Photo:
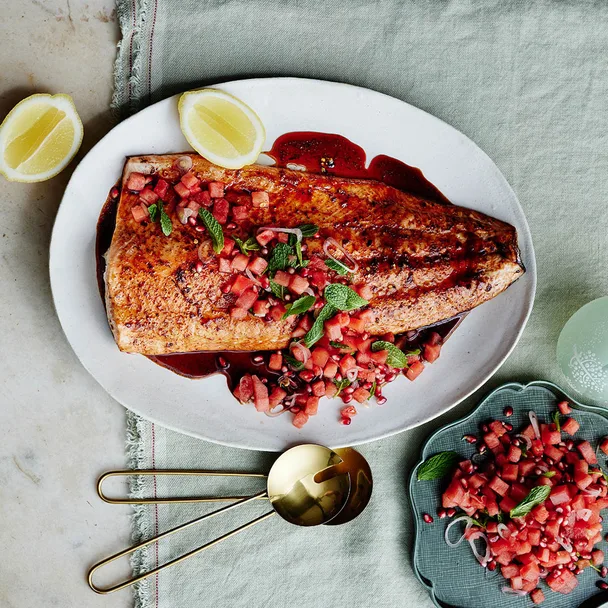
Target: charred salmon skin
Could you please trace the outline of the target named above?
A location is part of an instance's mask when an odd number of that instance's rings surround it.
[[[258,165],[232,171],[213,165],[196,154],[131,157],[125,164],[114,233],[106,258],[106,305],[109,323],[121,351],[151,355],[202,351],[282,349],[309,329],[322,305],[323,290],[328,283],[348,284],[369,301],[367,331],[370,335],[398,334],[449,319],[496,297],[524,273],[514,226],[471,209],[422,199],[373,180],[353,179]],[[305,323],[299,315],[285,316],[291,303],[308,295],[317,298]],[[223,237],[222,249],[218,254],[203,219],[211,214]],[[280,244],[290,259],[274,274],[268,264]],[[292,229],[310,224],[318,228],[314,236],[300,240]],[[159,221],[161,203],[164,225]]]

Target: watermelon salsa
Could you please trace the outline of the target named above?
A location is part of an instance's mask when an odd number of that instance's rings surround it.
[[[413,382],[422,372],[426,364],[438,360],[443,343],[443,337],[432,329],[400,335],[390,333],[379,336],[371,335],[368,328],[374,316],[368,305],[374,294],[368,285],[355,283],[349,278],[358,270],[358,263],[343,246],[329,235],[323,235],[316,225],[306,224],[295,227],[255,226],[249,217],[258,208],[268,207],[271,201],[269,193],[243,191],[221,182],[204,182],[193,172],[191,157],[185,156],[178,158],[172,174],[159,175],[130,174],[124,189],[139,196],[132,208],[133,221],[145,223],[169,236],[178,222],[200,242],[199,258],[192,260],[192,269],[198,274],[209,264],[207,238],[211,241],[214,253],[212,263],[225,278],[221,288],[230,317],[237,321],[252,317],[275,323],[295,317],[289,347],[257,356],[253,362],[266,373],[244,373],[233,389],[234,396],[243,403],[252,402],[257,410],[271,416],[291,412],[293,425],[300,428],[318,411],[320,397],[341,398],[345,406],[340,410],[340,422],[348,426],[357,412],[356,405],[365,405],[374,397],[380,406],[386,401],[381,389],[402,374]],[[314,253],[308,251],[313,239],[323,244]]]
[[[608,570],[604,565],[604,552],[596,546],[602,539],[602,509],[608,507],[608,478],[599,466],[595,448],[587,441],[575,439],[579,426],[567,402],[560,402],[552,422],[540,423],[534,412],[529,412],[530,424],[517,432],[507,421],[497,420],[482,425],[480,436],[466,435],[463,439],[477,445],[478,453],[486,456],[458,462],[458,454],[445,452],[430,459],[421,465],[429,476],[418,474],[418,479],[430,479],[439,477],[456,467],[442,497],[442,506],[438,510],[438,518],[453,517],[462,511],[446,528],[445,539],[449,547],[458,546],[463,539],[468,541],[479,564],[490,571],[499,570],[508,584],[502,587],[503,592],[521,596],[528,595],[534,604],[543,603],[547,589],[564,594],[571,593],[578,585],[577,576],[588,568],[593,568],[605,578]],[[454,542],[452,528],[464,525],[464,534]],[[608,456],[608,437],[599,442],[598,449]],[[431,524],[434,518],[424,513],[424,521]],[[597,585],[605,590],[608,584],[600,580]],[[505,415],[512,415],[512,408],[506,408]]]

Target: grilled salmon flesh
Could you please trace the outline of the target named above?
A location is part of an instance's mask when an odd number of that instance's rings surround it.
[[[131,157],[125,165],[114,233],[108,253],[105,278],[107,314],[117,344],[122,351],[150,355],[200,351],[280,349],[287,346],[298,321],[297,316],[274,319],[253,314],[230,315],[238,295],[230,291],[231,275],[220,271],[221,258],[213,251],[209,236],[203,225],[182,224],[176,215],[181,206],[172,185],[184,201],[178,165],[191,158],[192,191],[203,209],[207,206],[222,223],[225,236],[254,237],[260,227],[296,227],[305,223],[319,226],[317,237],[304,239],[311,269],[328,259],[322,246],[332,237],[356,260],[357,270],[347,277],[351,285],[365,285],[373,315],[368,327],[369,334],[400,333],[431,325],[469,310],[497,296],[523,274],[514,226],[471,209],[422,199],[379,182],[255,165],[232,171],[213,165],[196,154]],[[146,209],[155,196],[127,188],[129,177],[144,175],[152,186],[159,177],[171,184],[169,193],[162,192],[166,211],[173,225],[171,234],[165,237],[158,222],[147,221]],[[251,193],[267,193],[267,204],[252,204]],[[330,274],[330,282],[345,281]]]

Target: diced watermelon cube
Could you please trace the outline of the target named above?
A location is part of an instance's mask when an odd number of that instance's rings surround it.
[[[353,399],[359,403],[363,403],[367,401],[371,396],[370,391],[361,387],[359,387],[352,393]]]
[[[576,420],[572,418],[568,418],[561,424],[561,430],[566,433],[572,436],[579,430],[580,426]]]
[[[223,273],[232,273],[232,269],[231,262],[229,259],[223,258],[219,258],[219,271]]]
[[[608,456],[608,437],[604,437],[601,442],[599,446],[603,453]]]
[[[159,197],[148,185],[140,193],[140,199],[148,206],[154,204],[158,201]]]
[[[312,383],[311,386],[314,395],[318,397],[323,397],[326,393],[325,383],[323,380],[319,380]]]
[[[518,465],[510,463],[504,465],[502,469],[502,478],[507,481],[516,481],[518,477],[518,473],[519,469]]]
[[[235,303],[235,307],[242,308],[248,311],[254,304],[258,298],[258,294],[254,289],[250,288],[240,295]]]
[[[201,206],[210,207],[212,203],[212,200],[210,196],[208,191],[199,191],[201,192],[192,193],[190,198],[200,204]]]
[[[311,277],[310,281],[313,286],[317,287],[320,291],[324,289],[329,283],[329,281],[326,273],[320,270],[316,270],[311,272]]]
[[[514,445],[511,445],[508,452],[507,457],[508,460],[513,463],[518,463],[521,458],[522,452],[522,450],[518,447]]]
[[[546,445],[557,445],[561,440],[561,433],[556,430],[552,430],[549,426],[544,425],[541,432],[541,436],[542,442]]]
[[[261,191],[251,192],[251,198],[253,207],[260,208],[267,208],[269,205],[269,196],[267,192]]]
[[[324,323],[324,330],[328,337],[332,341],[338,341],[342,340],[342,329],[339,323],[335,317],[330,319]]]
[[[269,397],[269,404],[270,408],[273,408],[283,401],[283,400],[287,395],[286,391],[277,386],[271,390]]]
[[[178,195],[182,198],[189,198],[191,193],[189,189],[188,189],[183,183],[179,182],[173,186]]]
[[[181,177],[181,183],[185,186],[190,190],[194,188],[199,185],[199,180],[193,172],[189,171]]]
[[[270,308],[270,303],[266,300],[256,300],[253,305],[253,314],[258,317],[265,317],[268,312]]]
[[[585,474],[579,471],[575,471],[574,476],[574,480],[577,486],[581,490],[585,490],[593,481],[593,477],[587,474]]]
[[[227,222],[229,211],[230,206],[227,200],[223,198],[216,198],[213,205],[212,213],[214,217],[220,224],[224,224]]]
[[[312,395],[307,398],[305,409],[305,413],[309,416],[316,415],[318,410],[319,400],[319,396]]]
[[[195,201],[191,200],[190,200],[186,206],[194,212],[194,215],[195,219],[201,206],[200,204]]]
[[[292,421],[292,423],[295,427],[300,429],[301,428],[308,422],[309,416],[303,411],[299,411],[294,417]]]
[[[269,313],[268,313],[271,319],[276,322],[281,320],[286,311],[286,307],[281,303],[277,303],[277,304],[271,307]]]
[[[354,287],[355,289],[360,296],[364,299],[368,301],[372,299],[373,295],[373,290],[369,284],[362,284]]]
[[[570,502],[570,495],[568,491],[568,487],[564,485],[555,486],[551,491],[549,498],[551,502],[554,506],[558,506],[565,503]]]
[[[353,316],[354,317],[350,317],[348,328],[355,333],[363,334],[365,330],[367,323],[366,321],[357,317]]]
[[[523,586],[523,581],[522,577],[518,576],[517,576],[510,579],[510,582],[512,589],[517,590],[521,590]]]
[[[588,464],[592,465],[596,465],[598,461],[593,448],[588,441],[581,441],[577,446],[577,448],[581,454]]]
[[[249,209],[245,206],[233,206],[232,209],[232,216],[235,222],[242,222],[248,219],[249,215]]]
[[[248,267],[249,259],[247,255],[240,253],[239,252],[232,260],[231,266],[234,271],[238,272],[242,272]]]
[[[288,287],[291,279],[291,275],[284,271],[281,270],[277,271],[273,280],[279,285],[284,287]]]
[[[235,280],[231,288],[231,292],[239,296],[247,290],[251,288],[254,284],[250,279],[243,275],[238,275]]]
[[[358,367],[356,361],[351,355],[346,355],[340,360],[339,364],[341,373],[344,375],[351,369]]]
[[[231,255],[235,245],[235,241],[231,238],[229,237],[225,237],[224,240],[224,247],[220,253],[221,256],[227,256]]]
[[[597,567],[598,566],[602,565],[604,561],[604,552],[598,549],[593,551],[592,550],[591,557],[593,565]]]
[[[438,359],[440,355],[441,348],[441,344],[431,345],[426,343],[423,347],[423,354],[422,352],[423,357],[427,362],[432,363]]]
[[[126,189],[133,191],[139,191],[143,190],[146,184],[146,177],[144,174],[136,172],[132,172],[129,176],[126,183]]]
[[[442,504],[443,508],[449,508],[456,507],[460,506],[460,503],[464,497],[465,493],[463,488],[458,479],[453,479],[448,487],[445,491],[442,496]]]
[[[273,239],[275,238],[276,234],[274,231],[269,230],[265,230],[256,235],[256,239],[261,246],[264,247]]]
[[[507,513],[511,511],[518,503],[510,497],[506,496],[500,501],[499,506],[502,511]]]
[[[243,403],[249,402],[253,396],[253,383],[252,376],[246,373],[240,380],[238,385],[233,392],[236,398]]]
[[[208,190],[211,197],[216,198],[220,198],[224,196],[225,190],[225,185],[221,182],[210,182],[208,185]]]
[[[506,495],[509,488],[509,485],[502,480],[498,475],[495,475],[488,484],[491,489],[498,494],[503,497]]]
[[[338,371],[338,365],[334,360],[329,360],[324,367],[323,372],[323,376],[327,378],[334,378]]]
[[[253,387],[253,393],[254,403],[256,410],[260,412],[264,412],[268,411],[270,407],[269,402],[269,396],[267,387],[256,375],[252,375]]]
[[[536,588],[530,593],[530,597],[531,599],[534,604],[540,604],[546,599],[542,590],[538,588]]]
[[[411,381],[413,381],[421,374],[424,369],[424,364],[420,361],[415,361],[411,363],[405,373],[406,377]]]
[[[558,410],[559,410],[561,414],[566,415],[571,414],[572,410],[568,402],[569,401],[562,401],[557,404]]]
[[[552,445],[547,445],[544,450],[544,453],[556,463],[560,461],[563,457],[563,452],[558,448]]]
[[[131,208],[131,210],[134,220],[139,223],[149,219],[149,213],[147,207],[143,204],[137,204]]]
[[[167,181],[162,178],[159,178],[154,188],[155,194],[161,199],[165,200],[170,187],[170,185]]]
[[[537,581],[539,577],[540,571],[538,566],[535,562],[531,562],[521,567],[521,575],[525,580],[532,581]]]
[[[242,320],[246,318],[247,318],[248,313],[247,309],[238,307],[237,308],[236,306],[231,308],[230,313],[231,318],[232,318],[236,320]]]
[[[501,568],[501,572],[504,577],[508,579],[520,576],[520,569],[517,565],[513,563],[508,565]]]
[[[309,287],[309,283],[307,279],[296,274],[293,274],[291,278],[289,285],[289,289],[295,293],[300,295],[306,291]]]
[[[276,371],[280,371],[282,367],[283,363],[283,359],[281,353],[274,353],[270,356],[268,365],[269,369]]]
[[[249,262],[248,267],[251,272],[256,275],[262,275],[265,271],[268,266],[268,262],[264,258],[260,257],[255,257]]]
[[[312,360],[314,365],[324,368],[330,356],[328,351],[325,347],[317,346],[312,350],[311,355]]]

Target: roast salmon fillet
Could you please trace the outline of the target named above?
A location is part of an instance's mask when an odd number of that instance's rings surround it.
[[[260,226],[291,227],[309,223],[319,225],[319,238],[306,239],[307,255],[326,258],[322,246],[325,239],[333,236],[358,263],[358,269],[351,277],[353,284],[368,284],[373,294],[369,301],[373,316],[369,326],[369,334],[400,333],[441,322],[471,309],[497,296],[525,272],[518,251],[516,228],[507,223],[467,208],[422,199],[373,180],[353,179],[258,165],[232,171],[215,165],[192,153],[193,171],[203,182],[224,182],[228,190],[268,192],[268,207],[251,208],[243,232],[254,235]],[[174,165],[177,155],[131,157],[126,161],[112,242],[106,257],[106,310],[117,345],[122,351],[150,355],[203,351],[279,349],[288,346],[297,317],[272,322],[250,315],[243,319],[230,318],[229,310],[237,296],[221,291],[227,276],[219,272],[218,261],[207,233],[180,223],[172,214],[173,232],[167,238],[156,223],[135,221],[131,208],[138,203],[138,195],[124,187],[132,172],[157,175],[173,183],[181,177]]]

